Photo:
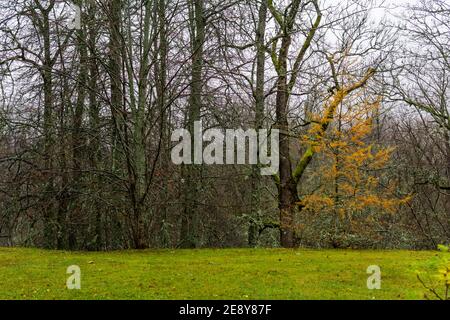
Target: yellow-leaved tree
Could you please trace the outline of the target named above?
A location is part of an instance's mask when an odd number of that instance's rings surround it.
[[[314,187],[308,188],[302,196],[300,203],[304,207],[303,211],[312,221],[316,217],[325,231],[321,235],[323,239],[334,247],[338,247],[358,245],[353,237],[357,236],[362,239],[382,237],[380,233],[384,232],[380,217],[395,213],[400,205],[408,201],[410,197],[396,195],[396,184],[386,179],[385,172],[389,164],[393,148],[381,146],[373,142],[374,117],[379,114],[380,101],[371,102],[363,101],[349,104],[341,104],[336,111],[336,121],[328,129],[325,135],[320,135],[321,125],[320,117],[311,116],[313,124],[310,130],[303,138],[303,143],[308,147],[312,147],[318,156],[316,165],[312,172],[309,185]],[[299,225],[298,232],[302,231],[303,225]]]

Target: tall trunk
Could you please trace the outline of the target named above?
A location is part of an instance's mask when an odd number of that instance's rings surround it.
[[[116,151],[120,133],[119,131],[122,126],[123,115],[121,113],[123,109],[122,77],[122,52],[121,29],[122,14],[121,11],[121,0],[112,0],[108,2],[109,44],[109,59],[108,72],[110,79],[111,100],[110,100],[113,124],[112,122],[112,170],[115,171],[117,156],[117,151]]]
[[[291,41],[291,36],[287,33],[282,39],[278,60],[278,73],[276,103],[276,121],[277,127],[280,131],[279,140],[279,148],[280,160],[279,173],[280,177],[279,190],[279,203],[280,225],[280,243],[282,247],[292,247],[294,244],[294,238],[293,227],[295,212],[295,204],[297,201],[297,192],[296,185],[292,177],[292,171],[290,153],[288,114],[288,97],[287,74],[287,57],[289,48]]]
[[[55,124],[57,119],[59,125],[55,131],[55,136],[59,143],[55,147],[55,161],[57,163],[59,182],[57,186],[56,199],[57,210],[56,219],[56,249],[67,249],[67,231],[70,231],[69,211],[71,198],[70,191],[72,181],[69,166],[71,158],[71,147],[70,138],[66,131],[67,125],[72,119],[68,117],[72,108],[71,93],[69,79],[63,75],[67,74],[67,70],[65,64],[64,53],[60,51],[59,56],[61,67],[61,74],[58,79],[58,83],[60,83],[61,89],[59,92],[59,101],[58,116],[55,112]]]
[[[72,122],[71,153],[72,156],[73,170],[71,178],[72,182],[72,192],[67,195],[71,198],[69,200],[73,203],[71,211],[66,219],[70,222],[68,227],[69,245],[69,249],[75,249],[76,245],[76,233],[74,227],[75,223],[75,219],[79,218],[78,197],[79,191],[81,188],[80,182],[82,175],[81,173],[83,157],[84,157],[83,150],[83,139],[82,126],[84,110],[84,106],[86,97],[87,67],[87,56],[86,37],[84,27],[76,31],[76,44],[79,55],[79,72],[77,78],[77,97]],[[77,1],[77,5],[81,6],[81,1]]]
[[[167,172],[169,171],[168,165],[170,162],[169,148],[167,147],[167,143],[169,135],[167,131],[169,126],[167,125],[169,113],[167,109],[166,102],[167,62],[167,40],[166,21],[166,0],[158,0],[158,5],[159,41],[159,47],[154,51],[158,53],[158,58],[155,67],[155,75],[157,82],[156,88],[157,94],[157,103],[160,116],[160,141],[159,141],[161,148],[161,172]],[[168,200],[168,186],[167,181],[164,177],[161,182],[161,199],[163,204],[160,206],[159,237],[160,242],[163,247],[168,246],[169,240],[165,231],[165,226],[167,218],[167,208],[166,204]]]
[[[147,195],[147,175],[146,177],[147,162],[145,150],[145,135],[146,121],[145,112],[147,104],[148,86],[148,77],[150,69],[149,62],[151,46],[151,41],[150,30],[152,18],[153,6],[151,1],[146,1],[143,22],[143,40],[139,73],[139,77],[137,82],[138,90],[138,95],[137,104],[135,103],[134,94],[134,85],[133,74],[131,68],[131,61],[127,61],[128,79],[130,88],[132,117],[133,117],[133,139],[132,144],[133,156],[133,171],[134,175],[133,180],[134,187],[129,191],[135,193],[131,195],[134,215],[133,218],[133,235],[134,247],[140,249],[148,246],[148,241],[146,233],[146,207],[145,202]],[[131,60],[133,50],[132,44],[131,25],[131,21],[128,19],[128,53]]]
[[[53,78],[52,74],[53,64],[51,52],[49,16],[50,8],[45,9],[41,7],[42,19],[42,24],[41,31],[43,39],[44,55],[44,62],[41,74],[43,79],[44,101],[44,164],[47,180],[45,191],[49,198],[47,201],[48,205],[44,210],[44,228],[45,248],[54,248],[55,244],[55,231],[54,227],[55,223],[55,214],[54,199],[51,198],[55,195],[54,176],[54,146],[55,142],[54,133],[54,127],[53,110],[54,106],[53,87]]]
[[[192,57],[191,84],[191,90],[188,114],[188,129],[192,134],[194,131],[194,122],[200,120],[202,90],[203,82],[202,72],[203,68],[205,32],[204,0],[192,0],[193,4],[190,14],[192,45],[193,52]],[[197,164],[194,164],[185,166],[185,196],[184,213],[182,217],[181,238],[181,246],[188,248],[197,247],[199,244],[199,232],[198,228],[199,224],[197,208],[196,202],[199,195],[201,172],[201,165]],[[191,142],[192,148],[194,148],[194,141]],[[194,150],[192,149],[192,155],[194,155]]]
[[[279,35],[281,39],[281,44],[277,53],[277,48],[278,40],[273,41],[272,46],[271,55],[277,74],[276,117],[276,123],[277,127],[280,131],[279,140],[279,157],[280,155],[278,190],[280,223],[280,244],[284,247],[294,247],[294,221],[298,206],[297,180],[292,173],[292,165],[290,157],[290,147],[288,115],[289,111],[289,99],[291,92],[296,84],[301,65],[321,20],[321,14],[317,0],[314,0],[310,2],[315,8],[317,15],[315,20],[309,31],[307,36],[296,57],[290,73],[291,75],[288,84],[287,67],[287,61],[296,19],[301,9],[301,0],[293,0],[282,14],[274,5],[272,0],[268,0],[268,6],[279,28]]]
[[[265,110],[264,106],[265,100],[264,86],[265,78],[265,36],[267,12],[268,8],[267,4],[267,0],[263,0],[260,6],[258,16],[258,26],[256,32],[256,45],[257,55],[255,101],[255,129],[258,130],[263,127],[264,116]],[[260,166],[254,165],[252,168],[252,206],[251,204],[252,215],[248,231],[248,242],[249,246],[253,246],[257,245],[259,233],[259,228],[258,223],[261,218],[261,183]]]
[[[98,34],[95,19],[97,13],[96,4],[91,1],[89,5],[88,34],[87,41],[89,49],[89,62],[88,60],[89,71],[88,86],[89,90],[88,94],[89,108],[89,126],[90,130],[89,157],[90,167],[94,172],[100,169],[100,162],[101,158],[100,149],[100,115],[99,104],[97,96],[98,92],[98,71],[96,49],[96,43]],[[95,198],[92,212],[90,213],[89,222],[88,241],[90,245],[90,249],[100,250],[103,244],[102,229],[102,205]],[[100,177],[95,173],[91,180],[91,183],[95,191],[100,191],[101,185]]]
[[[75,108],[75,112],[73,116],[72,146],[72,153],[74,169],[73,179],[76,185],[79,179],[82,159],[83,156],[81,147],[83,138],[82,133],[82,122],[84,110],[84,106],[86,95],[87,67],[87,57],[86,36],[83,28],[77,31],[77,47],[79,54],[79,64],[80,68],[77,80],[77,98]]]

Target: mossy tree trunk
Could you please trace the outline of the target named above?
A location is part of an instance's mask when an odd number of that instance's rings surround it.
[[[192,0],[189,4],[189,15],[192,55],[191,80],[190,90],[191,89],[187,119],[187,127],[193,140],[194,123],[201,120],[201,112],[203,81],[204,48],[206,24],[203,0]],[[185,198],[184,205],[184,211],[182,215],[181,228],[180,246],[184,248],[193,248],[199,246],[199,217],[197,201],[201,195],[201,173],[202,165],[193,163],[184,167],[184,194]],[[192,139],[191,144],[192,150],[191,154],[194,155],[194,142]]]
[[[261,3],[258,14],[258,24],[256,32],[256,86],[254,91],[255,103],[255,130],[263,129],[265,109],[265,93],[264,89],[265,77],[265,61],[266,57],[265,40],[266,23],[268,7],[267,4],[267,0],[263,0]],[[261,209],[261,192],[262,184],[260,171],[261,167],[257,165],[253,165],[252,170],[252,199],[250,223],[248,230],[248,245],[252,247],[256,246],[257,244],[260,231]]]

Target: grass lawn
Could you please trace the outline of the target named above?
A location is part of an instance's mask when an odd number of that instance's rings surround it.
[[[430,251],[375,251],[341,250],[232,249],[174,250],[161,250],[102,252],[70,252],[15,248],[0,248],[0,299],[422,299],[425,290],[416,278],[416,271],[429,273],[430,277],[438,271],[429,261],[438,253]],[[66,268],[71,265],[78,265],[81,269],[81,290],[67,290],[66,285]],[[365,271],[369,265],[381,266],[381,290],[368,290],[366,284],[368,275]]]

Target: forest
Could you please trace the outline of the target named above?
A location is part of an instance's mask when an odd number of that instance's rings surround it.
[[[0,245],[52,249],[98,251],[156,248],[224,248],[249,247],[387,249],[426,250],[450,243],[450,105],[450,1],[444,0],[388,1],[373,0],[0,0]],[[268,143],[267,155],[277,155],[278,171],[272,174],[261,174],[268,162],[250,161],[261,158],[260,150],[237,161],[178,163],[172,159],[181,138],[176,132],[194,132],[199,121],[202,125],[203,149],[207,153],[208,141],[214,144],[214,156],[223,155],[225,160],[234,159],[223,139],[227,130],[265,132],[254,139],[260,146],[275,130],[279,134],[276,145]],[[237,139],[236,153],[252,146],[252,137],[248,135]],[[188,140],[193,155],[195,142],[193,134]]]

